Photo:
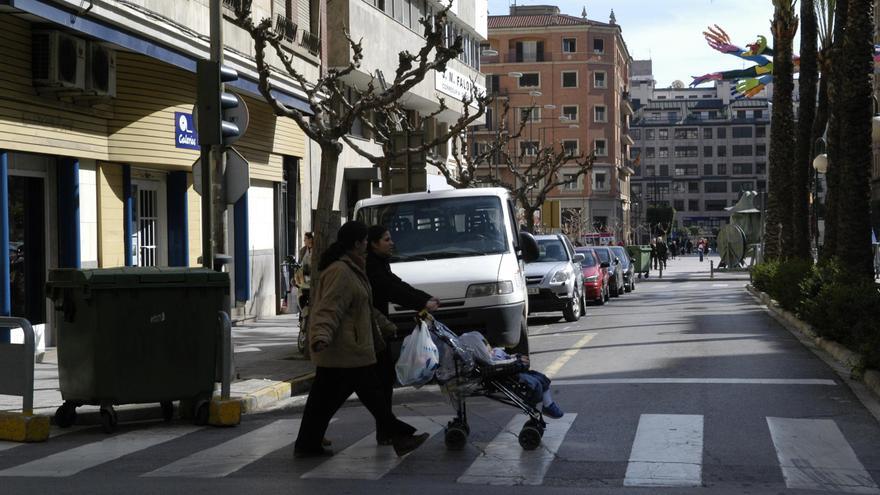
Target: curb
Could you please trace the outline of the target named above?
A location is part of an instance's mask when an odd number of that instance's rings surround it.
[[[269,385],[238,397],[242,404],[242,413],[249,413],[261,411],[281,400],[306,392],[310,389],[315,377],[315,373],[311,372],[291,379],[279,382],[273,382]]]
[[[856,368],[863,362],[862,356],[837,342],[820,337],[811,325],[801,320],[790,312],[780,307],[776,301],[771,299],[769,295],[756,289],[753,285],[749,284],[744,287],[754,297],[767,307],[773,317],[791,331],[799,333],[829,355],[849,372],[852,379],[862,382],[873,394],[875,398],[880,399],[880,371],[870,369],[860,373],[856,372]]]

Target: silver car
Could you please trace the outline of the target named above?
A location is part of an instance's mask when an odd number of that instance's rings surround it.
[[[568,239],[564,234],[535,235],[539,249],[539,256],[536,260],[525,265],[525,273],[529,302],[529,312],[557,311],[561,310],[566,321],[572,322],[577,321],[584,312],[583,289],[583,277],[581,266],[584,256],[576,252]]]

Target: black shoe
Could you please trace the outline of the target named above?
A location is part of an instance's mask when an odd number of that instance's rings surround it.
[[[419,435],[405,436],[395,438],[393,442],[393,446],[396,454],[401,457],[415,450],[430,437],[428,433],[423,433]]]
[[[398,434],[410,436],[410,435],[414,435],[417,431],[417,429],[411,425],[400,420],[395,417],[395,427]]]
[[[294,448],[294,458],[301,459],[309,458],[328,457],[333,456],[333,451],[322,447],[315,449],[302,449]]]
[[[386,446],[393,445],[393,438],[391,435],[387,435],[383,433],[376,433],[376,441],[378,445],[382,446]]]

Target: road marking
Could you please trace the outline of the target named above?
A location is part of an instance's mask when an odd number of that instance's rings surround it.
[[[146,477],[178,477],[214,478],[226,476],[265,456],[270,453],[292,444],[295,440],[299,430],[301,419],[286,419],[272,422],[268,425],[211,448],[198,452],[141,476]]]
[[[170,427],[148,428],[110,437],[105,440],[91,443],[55,454],[1,471],[0,476],[43,477],[66,477],[139,451],[174,439],[201,429],[194,426],[168,426]]]
[[[585,335],[571,348],[564,353],[546,368],[543,373],[549,378],[553,378],[564,365],[596,335],[595,333],[590,333]]]
[[[712,287],[727,287],[730,285],[728,284],[712,284]]]
[[[402,462],[403,458],[397,456],[391,446],[377,446],[374,431],[356,443],[324,462],[314,469],[302,475],[302,478],[379,480]],[[432,437],[442,429],[449,417],[401,417],[400,419],[410,424],[418,430],[429,433]]]
[[[787,488],[873,494],[879,494],[880,490],[859,460],[834,421],[825,419],[800,419],[767,417],[767,422]]]
[[[641,414],[624,481],[624,486],[700,486],[703,443],[703,415],[677,415]]]
[[[521,448],[518,441],[518,434],[524,423],[524,416],[517,415],[507,425],[487,446],[482,454],[457,481],[460,483],[473,484],[504,485],[540,485],[549,467],[556,458],[556,454],[563,440],[578,415],[569,412],[559,419],[549,421],[540,447],[535,450],[527,451]]]
[[[756,385],[811,385],[834,386],[839,385],[834,380],[820,379],[787,379],[735,378],[620,378],[616,379],[566,379],[552,381],[554,386],[571,385],[592,385],[615,384],[733,384]]]

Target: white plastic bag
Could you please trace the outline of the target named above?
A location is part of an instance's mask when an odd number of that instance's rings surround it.
[[[400,356],[395,367],[397,378],[402,385],[411,385],[420,386],[430,382],[439,363],[439,352],[431,337],[425,322],[420,322],[410,335],[403,340]]]

